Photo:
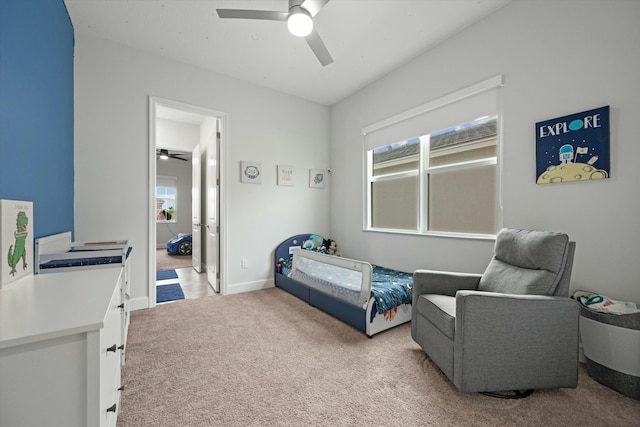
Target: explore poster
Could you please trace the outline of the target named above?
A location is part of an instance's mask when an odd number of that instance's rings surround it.
[[[609,178],[610,174],[610,155],[609,106],[606,106],[587,111],[536,123],[536,178],[538,184],[557,183],[575,181],[585,181]]]

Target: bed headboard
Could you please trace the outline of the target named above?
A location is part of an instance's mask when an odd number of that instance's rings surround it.
[[[303,242],[309,239],[310,236],[313,235],[319,236],[326,240],[320,234],[314,233],[310,233],[306,234],[301,234],[293,236],[282,242],[276,249],[274,259],[274,264],[278,264],[279,259],[282,258],[287,259],[292,255],[295,248],[300,248]]]

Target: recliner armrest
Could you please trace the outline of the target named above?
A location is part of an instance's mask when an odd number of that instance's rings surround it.
[[[549,315],[552,316],[559,310],[568,309],[574,312],[577,317],[579,314],[579,305],[576,300],[566,297],[561,297],[541,295],[517,294],[478,291],[474,290],[459,290],[455,295],[456,297],[457,315],[483,316],[483,312],[490,311],[499,311],[503,313],[511,312],[519,317],[525,317],[528,315],[535,316],[542,311],[545,311],[545,316]],[[549,304],[555,304],[551,310]],[[521,310],[526,308],[527,312]],[[513,304],[516,303],[517,307]]]
[[[482,274],[461,273],[455,272],[427,270],[416,270],[413,275],[413,290],[412,290],[414,301],[419,295],[426,294],[438,294],[451,296],[455,296],[457,291],[462,290],[473,290],[477,289]]]

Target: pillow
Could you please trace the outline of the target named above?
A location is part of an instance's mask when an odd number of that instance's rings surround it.
[[[483,291],[520,294],[553,295],[562,274],[568,253],[569,239],[567,235],[563,233],[522,230],[504,229],[497,234],[495,249],[495,255],[481,279],[477,290]]]

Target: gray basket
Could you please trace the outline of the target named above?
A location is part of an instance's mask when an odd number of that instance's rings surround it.
[[[640,400],[640,313],[626,314],[615,314],[603,313],[591,310],[581,305],[580,333],[586,360],[587,371],[590,377],[602,384],[624,395]]]

